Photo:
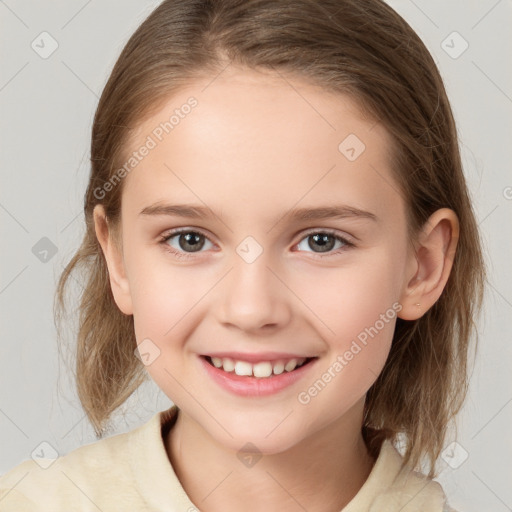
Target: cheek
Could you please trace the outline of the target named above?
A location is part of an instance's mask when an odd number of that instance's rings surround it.
[[[135,336],[140,348],[139,353],[149,353],[150,364],[145,363],[146,369],[156,383],[168,393],[178,394],[179,388],[171,375],[180,382],[184,379],[180,372],[185,367],[186,351],[186,342],[193,333],[197,323],[197,315],[200,310],[201,299],[211,287],[211,283],[206,279],[202,279],[191,269],[181,268],[166,263],[164,254],[155,255],[156,251],[133,251],[126,262],[130,272],[130,291],[132,299]]]
[[[126,265],[129,273],[130,291],[133,304],[137,340],[141,338],[153,336],[157,339],[172,336],[173,331],[204,292],[201,285],[202,281],[192,274],[191,267],[181,267],[168,263],[165,251],[162,247],[143,247],[141,242],[131,244],[127,242]]]
[[[388,311],[399,298],[400,282],[400,263],[384,251],[376,250],[343,267],[326,269],[299,276],[295,288],[306,301],[308,307],[324,326],[322,330],[328,339],[339,340],[341,348],[347,339],[356,337],[359,333],[372,326]]]
[[[211,288],[211,284],[182,270],[160,263],[139,268],[132,291],[135,335],[144,363],[144,353],[148,354],[145,364],[146,370],[158,387],[175,403],[186,403],[188,395],[180,384],[187,381],[186,370],[190,362],[187,341],[192,335],[197,325],[197,316],[201,308],[197,306],[202,296]],[[189,383],[187,390],[195,396],[201,395],[201,390],[194,387],[194,383]]]
[[[333,381],[338,382],[333,387],[343,391],[339,396],[351,397],[359,397],[372,385],[384,366],[391,346],[397,315],[401,308],[399,301],[400,263],[391,250],[381,250],[369,252],[355,264],[310,276],[305,283],[303,276],[300,294],[307,297],[307,304],[316,317],[315,322],[328,346],[330,367],[319,368],[319,372],[329,371],[337,376]]]
[[[383,370],[390,351],[397,314],[401,304],[388,302],[386,294],[379,294],[378,290],[371,294],[359,292],[339,300],[337,310],[332,310],[324,316],[335,333],[324,339],[328,344],[329,352],[324,362],[304,385],[297,398],[298,403],[306,407],[309,412],[308,429],[320,428],[342,416],[363,398]]]

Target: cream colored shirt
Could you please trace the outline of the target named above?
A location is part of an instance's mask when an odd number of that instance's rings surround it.
[[[114,435],[80,447],[54,460],[49,459],[25,460],[0,477],[0,512],[135,512],[141,511],[164,512],[195,512],[201,509],[201,505],[192,503],[177,477],[166,453],[162,428],[166,431],[173,426],[179,411],[175,405],[167,410],[157,413],[146,423],[130,432]],[[450,511],[440,484],[417,473],[398,474],[402,457],[389,441],[385,441],[368,479],[342,512],[442,512]]]

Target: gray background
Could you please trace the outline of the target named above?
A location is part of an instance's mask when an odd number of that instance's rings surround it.
[[[119,52],[137,26],[159,2],[154,0],[97,1],[75,0],[48,2],[0,0],[2,60],[0,82],[1,156],[0,218],[1,234],[0,295],[1,327],[0,360],[0,474],[27,458],[43,440],[49,443],[61,454],[96,439],[80,407],[69,372],[58,356],[52,312],[53,295],[58,275],[79,244],[83,233],[82,200],[87,181],[91,123],[98,98]],[[441,482],[453,506],[461,512],[512,510],[512,435],[512,405],[510,321],[512,311],[511,246],[512,177],[511,172],[512,79],[510,33],[512,6],[511,0],[462,0],[446,2],[421,0],[389,0],[390,4],[407,20],[425,42],[440,67],[457,120],[465,169],[485,243],[489,274],[484,316],[479,323],[480,346],[468,399],[459,419],[458,445],[440,460]],[[117,432],[126,432],[148,420],[156,412],[172,404],[151,381],[131,397],[116,420]],[[31,46],[33,41],[48,50],[52,41],[41,33],[46,30],[59,46],[49,58],[42,58]],[[47,236],[58,252],[41,253],[41,246],[48,247]],[[464,53],[454,58],[464,48],[464,39],[470,45]],[[73,337],[75,328],[71,325],[68,336]]]

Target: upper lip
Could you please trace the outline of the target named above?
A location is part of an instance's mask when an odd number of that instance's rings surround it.
[[[229,358],[233,360],[254,363],[265,361],[269,361],[269,362],[282,360],[287,361],[293,359],[310,358],[315,356],[302,355],[289,353],[279,352],[246,353],[238,352],[217,352],[213,353],[203,354],[203,356],[221,358]]]

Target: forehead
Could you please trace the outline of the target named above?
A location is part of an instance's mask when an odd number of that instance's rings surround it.
[[[208,205],[222,205],[227,211],[228,203],[247,212],[271,211],[274,203],[292,208],[298,201],[337,202],[346,194],[356,207],[369,200],[385,205],[396,200],[398,186],[393,181],[389,166],[390,137],[382,126],[364,117],[356,102],[347,95],[328,92],[317,86],[277,75],[230,69],[217,76],[196,81],[172,95],[157,113],[148,118],[135,131],[128,148],[130,152],[151,146],[126,178],[123,203],[133,208],[147,206],[148,201],[156,202],[179,198],[180,202],[202,202]]]

